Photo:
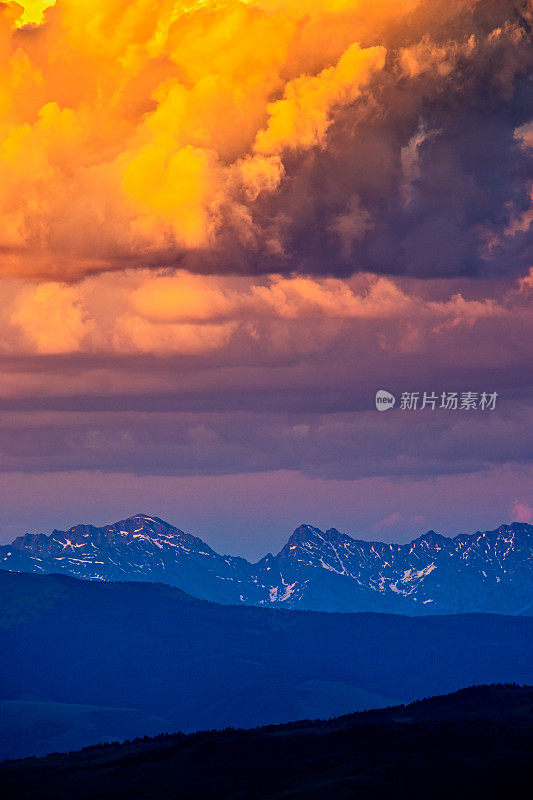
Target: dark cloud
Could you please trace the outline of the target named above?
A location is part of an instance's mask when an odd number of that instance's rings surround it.
[[[432,22],[421,39],[403,40],[413,62],[410,75],[404,49],[392,49],[385,71],[377,74],[365,98],[338,112],[328,134],[327,147],[285,157],[286,177],[274,195],[260,198],[254,210],[256,223],[267,240],[275,236],[283,243],[284,257],[274,258],[264,253],[261,265],[245,256],[232,262],[238,267],[346,275],[358,270],[425,277],[517,275],[526,271],[531,262],[532,230],[510,230],[530,206],[533,175],[532,149],[524,147],[515,130],[530,121],[533,102],[531,71],[533,56],[528,22],[520,15],[527,3],[478,3],[475,14],[463,18],[454,39]]]
[[[530,410],[502,399],[496,411],[447,412],[438,410],[410,412],[398,409],[382,414],[373,410],[351,413],[187,413],[56,413],[17,415],[0,432],[0,448],[4,470],[25,472],[91,470],[149,475],[213,475],[290,470],[324,478],[351,479],[373,476],[402,476],[425,477],[445,474],[472,473],[503,465],[528,465],[533,447],[533,414]]]

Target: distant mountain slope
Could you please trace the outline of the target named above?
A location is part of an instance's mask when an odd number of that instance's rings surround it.
[[[83,752],[0,765],[0,781],[9,800],[52,800],[67,797],[71,800],[134,798],[179,798],[183,800],[217,799],[296,800],[378,800],[394,798],[413,800],[519,798],[530,783],[533,742],[533,687],[481,686],[407,706],[354,715],[325,722],[298,722],[279,727],[170,736],[90,749]]]
[[[7,570],[46,573],[57,572],[94,580],[156,581],[175,586],[196,597],[229,604],[268,605],[280,607],[343,612],[372,611],[408,614],[429,614],[475,612],[490,612],[508,614],[533,614],[533,526],[522,523],[501,526],[495,530],[448,538],[431,531],[404,545],[356,540],[334,529],[324,531],[308,525],[300,526],[277,555],[269,554],[255,565],[242,558],[219,555],[202,541],[155,517],[140,515],[100,528],[88,525],[77,525],[65,532],[54,530],[50,536],[39,534],[20,537],[10,545],[0,547],[0,566]]]
[[[478,615],[414,617],[379,614],[334,614],[219,605],[195,599],[167,585],[82,581],[66,576],[0,572],[0,701],[36,704],[24,707],[28,715],[28,731],[18,729],[16,740],[4,716],[0,726],[0,752],[4,757],[48,751],[60,739],[66,749],[69,724],[67,704],[87,721],[85,706],[106,710],[98,719],[90,717],[100,728],[84,740],[87,744],[129,729],[138,736],[140,721],[156,717],[168,731],[234,726],[250,726],[305,717],[324,717],[453,690],[475,683],[508,682],[533,683],[533,617]],[[46,711],[46,731],[34,719]],[[72,746],[80,746],[79,737],[72,740]],[[117,718],[108,715],[115,709]]]
[[[50,536],[27,534],[14,540],[12,545],[0,547],[0,567],[17,571],[42,572],[63,572],[77,577],[90,579],[164,582],[179,587],[197,597],[230,603],[240,600],[235,588],[249,580],[249,563],[243,559],[219,556],[204,542],[159,519],[140,514],[134,517],[100,528],[89,525],[77,525],[65,532],[54,530]]]

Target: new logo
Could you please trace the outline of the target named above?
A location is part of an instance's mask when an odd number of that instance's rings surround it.
[[[385,390],[377,390],[375,398],[375,404],[378,411],[385,411],[394,407],[396,400],[395,396]]]

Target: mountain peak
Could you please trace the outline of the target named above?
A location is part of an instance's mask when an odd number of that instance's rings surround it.
[[[121,525],[124,523],[133,523],[135,522],[143,524],[148,523],[152,523],[163,526],[169,528],[174,528],[174,526],[162,519],[158,517],[149,515],[144,513],[139,513],[134,515],[123,520],[121,520],[115,523],[116,526]]]
[[[411,541],[410,545],[415,545],[418,543],[424,544],[431,547],[438,545],[441,545],[447,541],[448,541],[448,537],[438,533],[431,529],[417,538]]]
[[[296,528],[290,537],[285,547],[291,547],[304,545],[312,543],[314,544],[325,540],[325,535],[323,531],[308,524],[302,524]]]
[[[501,532],[508,532],[508,531],[533,534],[533,525],[523,522],[519,522],[515,521],[507,525],[502,525],[497,529]]]

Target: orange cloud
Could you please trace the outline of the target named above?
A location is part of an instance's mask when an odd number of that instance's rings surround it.
[[[292,319],[311,317],[325,317],[341,319],[401,317],[413,311],[416,302],[391,280],[372,276],[367,279],[366,285],[355,291],[347,281],[336,279],[326,279],[318,280],[304,277],[286,278],[274,276],[268,285],[253,287],[254,294],[272,311],[281,317]]]
[[[18,5],[22,7],[23,11],[17,23],[18,26],[22,26],[32,24],[38,25],[42,23],[43,19],[44,13],[48,8],[54,5],[56,0],[16,0]]]
[[[290,149],[307,149],[322,143],[337,109],[357,98],[373,72],[384,68],[385,47],[357,45],[359,39],[379,36],[387,22],[401,22],[421,0],[326,0],[298,3],[293,0],[271,0],[179,2],[166,0],[155,7],[140,0],[56,0],[22,0],[0,6],[0,249],[0,274],[64,281],[130,263],[171,260],[187,249],[214,248],[229,206],[244,238],[253,235],[253,221],[243,207],[263,191],[274,191],[284,176],[283,154]]]
[[[480,22],[476,19],[477,0],[166,0],[154,4],[139,0],[7,0],[0,9],[0,275],[49,282],[72,282],[93,274],[126,268],[165,267],[226,273],[321,272],[344,275],[357,270],[389,272],[392,254],[398,253],[398,274],[419,274],[425,269],[410,254],[433,236],[435,209],[418,210],[415,200],[431,159],[424,160],[438,133],[423,116],[425,107],[437,110],[452,86],[463,92],[462,71],[472,67],[467,87],[476,86],[472,76],[486,72],[495,94],[511,96],[516,76],[526,69],[526,31],[503,0]],[[526,233],[532,217],[521,208],[519,188],[494,201],[509,214],[498,226],[484,208],[456,221],[471,234],[458,255],[444,253],[434,270],[462,275],[461,253],[490,255]],[[395,192],[401,183],[410,224],[399,224],[394,212],[403,205]],[[529,135],[524,126],[516,131],[525,153]],[[459,155],[444,166],[448,173],[465,159]],[[462,94],[453,101],[470,107],[471,97]],[[382,251],[381,233],[389,233],[387,252]],[[453,224],[450,232],[437,234],[453,244]],[[445,200],[450,193],[447,183],[438,190]],[[317,230],[316,247],[304,243]],[[456,183],[471,180],[457,169]]]
[[[18,299],[10,318],[11,323],[20,329],[34,351],[41,354],[67,353],[81,350],[89,337],[95,332],[95,323],[90,320],[84,307],[81,293],[79,289],[66,286],[56,283],[46,283],[24,290]]]
[[[316,76],[303,76],[291,81],[286,85],[283,98],[268,106],[268,122],[266,128],[258,133],[254,145],[255,152],[265,155],[276,155],[288,148],[309,148],[315,145],[323,144],[326,131],[331,121],[331,109],[353,102],[360,92],[372,71],[382,69],[384,65],[386,50],[382,47],[362,48],[356,43],[347,49],[335,66],[325,68]]]
[[[219,350],[228,344],[230,338],[235,329],[235,323],[197,325],[187,324],[155,324],[140,316],[130,315],[125,315],[118,319],[115,325],[115,332],[113,340],[113,349],[120,353],[148,353],[156,355],[167,355],[179,353],[185,355],[197,355]]]
[[[216,279],[195,276],[185,272],[172,277],[152,278],[142,283],[131,295],[131,303],[137,312],[148,319],[159,322],[195,321],[202,322],[227,317],[239,307],[240,299],[236,293],[223,286],[222,282]]]
[[[47,282],[29,286],[4,280],[0,284],[5,313],[0,325],[0,350],[16,353],[58,354],[62,353],[186,355],[241,353],[257,347],[280,353],[316,352],[336,339],[339,345],[356,330],[379,330],[384,336],[393,331],[388,347],[421,347],[428,336],[442,337],[469,329],[477,323],[490,318],[515,320],[517,325],[531,324],[532,312],[520,299],[526,288],[524,280],[519,281],[499,303],[491,299],[468,299],[456,291],[438,300],[427,297],[417,284],[406,286],[395,280],[373,275],[362,275],[349,280],[320,278],[269,276],[260,281],[248,278],[226,278],[195,275],[182,270],[172,275],[155,276],[149,271],[130,271],[88,278],[75,285]]]

